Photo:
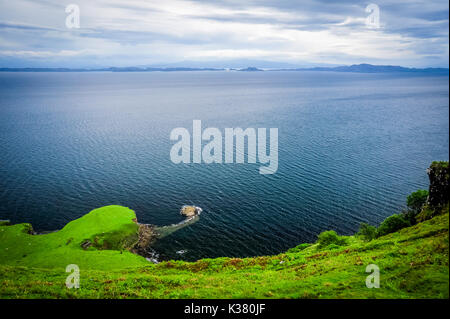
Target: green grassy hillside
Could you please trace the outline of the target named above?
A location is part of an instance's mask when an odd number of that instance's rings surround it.
[[[135,213],[130,209],[119,206],[107,206],[92,211],[80,218],[69,223],[62,229],[56,232],[40,235],[31,235],[32,228],[30,224],[19,224],[11,226],[0,226],[0,264],[14,265],[31,267],[64,269],[69,264],[76,264],[82,269],[95,269],[104,270],[143,266],[149,264],[144,258],[130,252],[126,249],[138,241],[138,225],[135,221]],[[81,248],[83,243],[86,248]]]
[[[418,224],[367,242],[358,236],[340,237],[339,242],[328,244],[324,242],[300,245],[280,255],[249,258],[227,258],[203,259],[196,262],[169,261],[158,264],[153,264],[127,250],[137,239],[137,224],[133,221],[135,214],[130,209],[118,206],[108,206],[96,210],[68,224],[60,231],[44,235],[29,235],[30,225],[0,226],[0,298],[449,298],[449,247],[448,237],[449,217],[448,212]],[[66,276],[65,267],[69,264],[77,264],[80,268],[80,289],[68,289],[65,285]],[[366,266],[370,264],[376,264],[380,269],[380,288],[367,289],[365,282],[367,275]]]

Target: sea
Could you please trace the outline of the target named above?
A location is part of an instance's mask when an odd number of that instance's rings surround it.
[[[342,235],[354,234],[362,222],[377,225],[390,215],[401,212],[406,206],[406,198],[411,192],[428,187],[427,168],[433,160],[449,160],[449,76],[418,73],[362,73],[315,71],[276,71],[254,72],[222,71],[187,71],[178,72],[0,72],[0,219],[9,219],[13,223],[31,223],[37,232],[53,231],[96,208],[108,205],[123,205],[135,211],[139,222],[163,226],[181,222],[180,208],[184,205],[195,205],[203,209],[198,221],[157,241],[153,248],[160,260],[171,259],[193,260],[223,256],[236,257],[277,254],[302,243],[314,242],[321,231],[333,230]],[[225,128],[278,128],[278,170],[273,174],[259,174],[260,163],[173,163],[169,153],[175,142],[169,137],[173,128],[185,128],[192,133],[193,120],[201,120],[202,128],[212,127],[224,132]]]

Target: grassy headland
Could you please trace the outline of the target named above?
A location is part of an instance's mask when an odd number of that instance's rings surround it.
[[[34,235],[30,224],[7,225],[0,223],[0,298],[449,298],[449,247],[448,162],[432,164],[429,172],[431,185],[429,192],[421,190],[408,196],[408,210],[402,214],[389,217],[377,228],[366,224],[362,225],[360,232],[353,236],[338,236],[333,230],[320,234],[316,243],[302,244],[279,255],[247,258],[226,258],[204,259],[194,262],[170,261],[154,264],[131,252],[138,242],[140,231],[133,210],[119,206],[108,206],[94,210],[86,215],[69,223],[61,231],[40,235]],[[65,284],[68,274],[64,271],[68,264],[77,264],[80,269],[80,288],[68,289]],[[370,264],[376,264],[380,270],[380,288],[366,288],[366,267]]]
[[[140,266],[148,264],[145,258],[131,253],[127,248],[132,247],[137,241],[138,224],[132,220],[136,218],[134,212],[127,208],[119,206],[108,206],[94,210],[80,218],[69,223],[61,230],[49,234],[35,235],[31,234],[32,228],[30,224],[20,224],[9,226],[0,226],[0,264],[45,268],[65,269],[68,264],[77,264],[81,268],[106,270]]]
[[[448,213],[368,242],[358,236],[343,237],[342,245],[331,244],[326,247],[320,247],[320,243],[299,245],[283,254],[250,258],[227,258],[203,259],[196,262],[170,261],[154,264],[126,250],[100,249],[92,246],[85,250],[80,245],[85,239],[102,233],[102,225],[110,227],[103,240],[110,239],[121,247],[121,241],[114,238],[118,229],[126,235],[132,234],[134,214],[130,209],[116,206],[110,206],[96,210],[64,227],[61,231],[45,235],[29,235],[27,225],[0,226],[0,298],[449,298],[449,248],[448,235],[449,217]],[[380,289],[368,289],[365,284],[366,266],[375,263],[381,270]],[[69,264],[77,264],[80,268],[80,289],[68,289],[65,285],[66,276],[65,267]],[[83,228],[85,222],[96,221],[89,227]],[[114,225],[108,222],[111,216],[115,217]]]

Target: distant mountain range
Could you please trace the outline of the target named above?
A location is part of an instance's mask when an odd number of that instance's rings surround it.
[[[405,72],[415,72],[438,73],[448,73],[450,69],[446,68],[410,68],[398,66],[383,65],[359,64],[357,65],[346,66],[328,67],[299,68],[293,69],[285,69],[283,70],[304,71],[322,71],[345,72],[368,73],[382,73]]]
[[[155,71],[163,72],[186,71],[222,71],[226,69],[206,68],[200,68],[178,67],[165,67],[161,68],[157,67],[110,67],[108,68],[50,68],[0,68],[0,72],[157,72]]]
[[[449,73],[449,68],[410,68],[398,66],[362,64],[357,65],[330,67],[289,68],[277,68],[263,69],[255,67],[239,68],[231,68],[187,67],[120,67],[98,68],[89,69],[87,68],[0,68],[0,72],[166,72],[189,71],[244,71],[248,72],[259,71],[318,71],[341,72],[370,73],[418,73],[445,74]]]

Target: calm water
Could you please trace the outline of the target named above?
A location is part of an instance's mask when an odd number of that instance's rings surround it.
[[[0,73],[0,219],[11,219],[14,223],[31,222],[36,230],[54,230],[98,207],[111,204],[128,206],[135,211],[140,222],[164,225],[182,221],[179,210],[182,205],[194,203],[205,210],[197,223],[161,240],[155,248],[163,257],[192,259],[220,256],[245,256],[278,253],[303,242],[313,241],[319,232],[330,228],[347,235],[356,231],[360,222],[379,223],[386,217],[403,209],[406,195],[419,188],[426,188],[428,184],[426,169],[432,160],[448,160],[449,144],[449,76],[433,76],[312,72],[177,72],[169,73]],[[277,127],[279,131],[279,167],[277,173],[271,176],[258,174],[259,164],[173,164],[170,160],[170,131],[176,127],[185,127],[192,131],[192,119],[201,119],[204,127],[216,127],[222,130],[226,127]],[[175,254],[179,250],[188,250],[183,256]]]

